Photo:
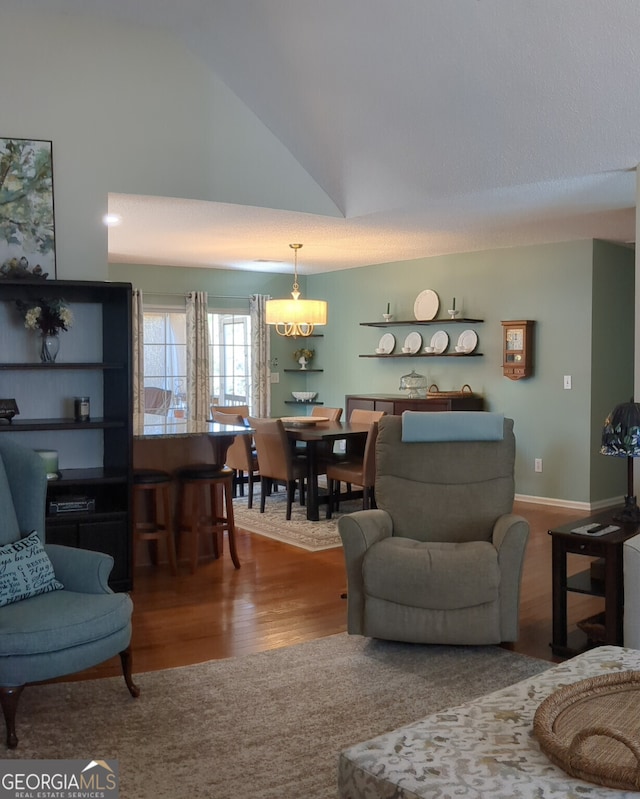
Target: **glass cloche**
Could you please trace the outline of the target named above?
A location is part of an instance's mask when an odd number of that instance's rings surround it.
[[[408,398],[418,398],[424,395],[424,392],[427,387],[427,379],[425,376],[418,374],[413,369],[410,373],[401,377],[399,389],[402,390],[408,391]]]

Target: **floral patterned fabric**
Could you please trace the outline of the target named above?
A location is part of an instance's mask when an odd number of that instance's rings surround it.
[[[269,417],[271,410],[270,355],[270,332],[265,320],[265,306],[268,295],[251,295],[250,300],[251,328],[252,340],[252,363],[251,367],[252,387],[252,415],[260,417]]]
[[[208,296],[206,292],[192,291],[187,294],[186,301],[187,351],[187,402],[189,418],[194,421],[207,421],[210,417],[211,393],[209,377]]]
[[[532,731],[534,714],[541,702],[558,688],[589,677],[612,672],[640,669],[640,651],[614,646],[603,646],[578,656],[527,680],[344,750],[339,758],[339,799],[486,799],[588,799],[598,797],[638,797],[638,793],[611,789],[573,778],[550,761],[542,751]]]

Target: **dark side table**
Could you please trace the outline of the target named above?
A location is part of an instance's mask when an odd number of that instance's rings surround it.
[[[624,604],[623,581],[623,542],[640,532],[640,525],[615,522],[612,518],[617,509],[612,509],[548,530],[552,538],[552,571],[553,617],[551,649],[554,654],[563,657],[571,657],[589,648],[589,638],[580,630],[574,630],[569,634],[567,628],[567,592],[574,592],[603,597],[605,604],[603,626],[604,641],[597,642],[615,645],[623,645],[623,612]],[[603,561],[603,579],[595,579],[590,568],[567,578],[567,557],[569,553],[599,558]],[[572,529],[593,523],[618,526],[619,530],[598,537],[572,533]]]

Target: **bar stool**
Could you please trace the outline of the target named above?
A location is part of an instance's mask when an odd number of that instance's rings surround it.
[[[152,469],[135,469],[133,475],[133,529],[134,533],[133,552],[133,565],[135,566],[137,545],[141,541],[154,542],[163,541],[166,547],[168,560],[172,574],[177,575],[177,567],[175,545],[175,539],[171,520],[170,501],[170,488],[172,484],[172,477],[168,472]],[[157,564],[157,549],[153,561]],[[144,507],[146,512],[141,512]]]
[[[235,529],[233,507],[233,488],[234,470],[227,467],[220,468],[199,464],[179,468],[174,474],[179,483],[178,518],[178,529],[180,534],[186,534],[191,538],[190,555],[190,565],[192,574],[196,571],[199,553],[200,533],[210,533],[213,537],[214,553],[216,557],[222,556],[224,531],[227,531],[230,553],[235,569],[240,568],[235,542]],[[225,512],[223,516],[220,504],[220,490]]]

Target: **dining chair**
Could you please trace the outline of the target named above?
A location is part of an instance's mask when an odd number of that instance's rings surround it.
[[[339,510],[340,488],[342,482],[347,483],[347,493],[345,497],[351,497],[351,485],[361,486],[363,490],[363,511],[375,507],[374,491],[375,477],[375,450],[378,428],[378,421],[373,421],[370,425],[362,458],[356,455],[346,459],[328,463],[326,467],[326,474],[328,486],[328,498],[326,518],[331,519],[334,508]]]
[[[231,406],[211,405],[210,410],[212,414],[216,412],[234,415],[240,415],[243,420],[248,418],[249,414],[249,409],[248,405],[235,405]]]
[[[254,437],[260,471],[261,491],[260,512],[264,514],[266,497],[270,492],[272,481],[279,481],[285,483],[287,494],[287,504],[286,519],[290,521],[295,488],[299,487],[300,497],[300,504],[304,504],[305,480],[307,472],[307,463],[306,458],[295,454],[291,446],[281,419],[261,418],[249,416],[249,424],[254,430]]]
[[[226,465],[235,472],[234,485],[239,488],[240,496],[244,496],[244,475],[247,474],[248,494],[248,508],[252,508],[253,502],[253,490],[254,484],[259,478],[259,465],[256,452],[252,449],[251,436],[247,435],[237,435],[227,451]],[[212,405],[212,415],[213,421],[223,424],[235,424],[239,426],[244,426],[244,420],[241,414],[233,414],[217,410]]]
[[[144,387],[144,407],[145,413],[167,416],[171,405],[172,396],[172,391],[156,387]]]
[[[385,411],[377,411],[357,408],[353,408],[349,418],[349,423],[356,424],[370,424],[378,421],[385,415]],[[346,460],[351,461],[364,458],[364,446],[362,442],[358,442],[348,441],[346,447],[346,452],[337,456],[335,460]],[[351,489],[348,484],[347,490],[349,493]]]
[[[354,408],[351,412],[349,419],[349,423],[365,423],[365,424],[379,421],[386,413],[383,411],[376,411],[364,409]]]
[[[323,417],[327,418],[331,421],[340,421],[343,410],[342,408],[332,408],[321,406],[314,406],[311,412],[311,416],[316,417]]]

